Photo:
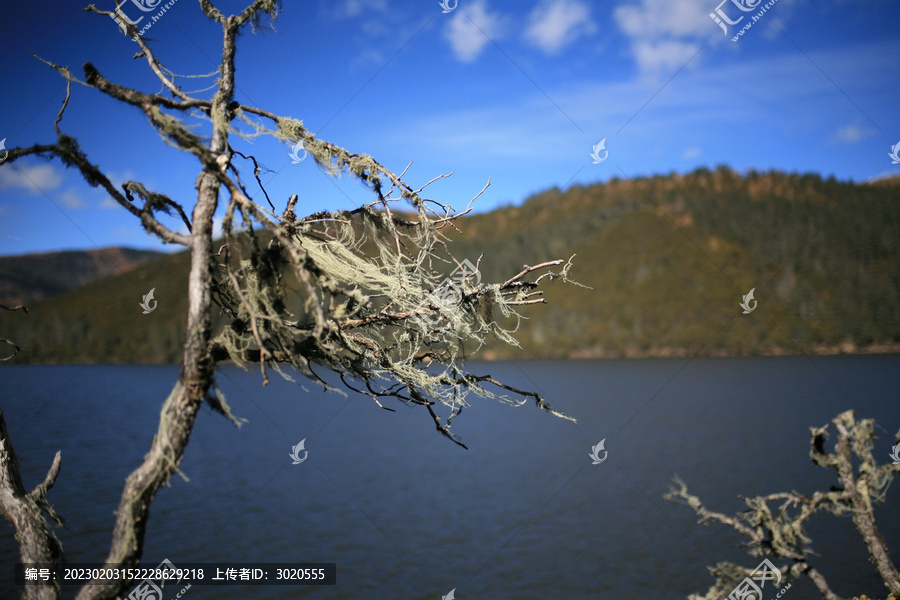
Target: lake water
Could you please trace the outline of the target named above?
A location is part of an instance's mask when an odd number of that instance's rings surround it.
[[[327,587],[192,586],[183,599],[383,598],[437,600],[454,589],[458,599],[682,599],[692,592],[705,593],[712,581],[706,566],[730,559],[752,568],[761,561],[741,550],[744,539],[723,525],[699,526],[691,508],[662,499],[677,472],[711,509],[733,514],[744,507],[739,497],[794,489],[807,494],[837,483],[832,473],[810,464],[808,427],[827,425],[836,414],[851,408],[882,426],[874,449],[878,461],[887,462],[894,433],[900,426],[900,355],[872,356],[471,363],[473,373],[488,373],[519,387],[541,390],[554,406],[579,419],[577,425],[543,413],[531,404],[516,408],[478,398],[452,423],[469,451],[438,435],[424,409],[389,402],[395,413],[379,409],[370,398],[324,393],[306,381],[286,382],[276,377],[264,389],[257,375],[226,366],[216,380],[237,415],[250,420],[239,430],[206,406],[200,414],[181,468],[189,482],[175,476],[153,503],[143,564],[237,562],[336,562],[337,585]],[[104,560],[122,483],[150,447],[161,405],[179,372],[175,366],[7,366],[0,368],[0,401],[29,489],[43,478],[56,450],[63,450],[62,473],[48,498],[69,524],[58,532],[70,563]],[[822,515],[808,523],[819,568],[839,595],[887,596],[849,519]],[[895,562],[900,561],[899,485],[895,482],[876,514]],[[18,559],[10,524],[0,525],[0,598],[17,598],[9,566]],[[785,600],[818,598],[810,582],[801,579],[784,595]],[[608,460],[592,466],[588,453],[603,438]],[[288,453],[304,438],[308,458],[294,466]]]

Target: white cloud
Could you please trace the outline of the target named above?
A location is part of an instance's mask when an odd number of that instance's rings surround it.
[[[0,166],[0,189],[23,190],[32,195],[44,195],[55,203],[59,203],[70,209],[84,208],[86,203],[83,197],[73,189],[69,188],[61,193],[54,192],[63,184],[63,177],[62,170],[52,164],[37,164],[30,166],[19,166],[13,167],[12,165]]]
[[[843,127],[839,127],[836,132],[836,136],[838,141],[846,143],[856,143],[874,135],[874,132],[866,128],[855,125],[848,125]]]
[[[640,0],[636,3],[615,8],[614,17],[621,30],[630,38],[632,51],[642,73],[646,75],[657,76],[663,71],[670,72],[683,66],[697,52],[699,39],[706,38],[716,39],[721,37],[721,31],[708,16],[716,6],[708,0]]]
[[[352,18],[360,16],[366,9],[378,12],[384,12],[387,8],[386,0],[345,0],[332,6],[334,10],[334,15],[340,18]]]
[[[68,208],[73,209],[83,208],[85,205],[84,199],[74,191],[70,189],[62,193],[58,198],[61,203]]]
[[[63,178],[60,170],[52,165],[44,164],[39,164],[33,166],[23,167],[8,165],[0,167],[0,189],[23,189],[35,195],[57,188],[61,185]]]
[[[694,43],[670,39],[655,42],[647,41],[640,41],[633,44],[633,52],[643,74],[655,77],[663,73],[673,73],[688,63],[696,54],[699,49],[698,45]]]
[[[466,106],[454,111],[429,112],[401,126],[392,123],[393,132],[379,134],[395,143],[405,139],[395,131],[417,132],[417,143],[422,145],[416,153],[424,156],[441,155],[449,165],[499,164],[505,161],[539,161],[543,164],[581,164],[594,143],[607,136],[606,146],[614,156],[660,165],[657,170],[683,166],[679,161],[701,159],[713,162],[736,155],[741,161],[745,155],[723,143],[716,131],[737,127],[738,123],[764,123],[760,131],[778,130],[772,124],[785,120],[805,130],[821,132],[821,114],[798,108],[808,103],[803,99],[832,93],[833,87],[825,78],[807,76],[814,68],[805,56],[788,54],[777,58],[751,59],[727,69],[697,69],[682,75],[677,86],[670,86],[640,112],[648,97],[646,87],[636,80],[610,81],[603,79],[582,82],[575,86],[549,87],[545,91],[586,134],[581,134],[541,93],[533,92],[478,106]],[[850,78],[855,65],[869,56],[883,56],[877,67],[886,70],[893,46],[842,49],[825,55],[814,55],[814,60],[831,65],[831,75],[854,86],[863,81]],[[747,161],[765,159],[751,156]]]
[[[639,3],[622,6],[615,9],[614,16],[621,29],[632,38],[704,36],[718,29],[708,15],[714,7],[709,0],[639,0]]]
[[[551,54],[576,41],[579,36],[595,31],[596,27],[590,18],[590,11],[586,4],[577,0],[545,0],[528,15],[530,24],[524,35],[530,42]]]
[[[118,208],[119,204],[109,195],[105,195],[98,205],[97,207],[104,210]]]
[[[479,56],[483,49],[491,40],[499,38],[501,27],[501,21],[499,16],[488,12],[486,2],[477,1],[464,10],[455,10],[444,32],[446,38],[450,41],[451,47],[456,58],[462,62],[472,62]]]

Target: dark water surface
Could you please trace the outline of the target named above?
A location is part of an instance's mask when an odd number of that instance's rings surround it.
[[[691,508],[662,499],[677,472],[712,510],[733,513],[745,507],[738,497],[796,489],[803,494],[830,487],[837,479],[809,461],[809,427],[825,425],[840,412],[853,408],[859,418],[874,418],[881,427],[874,451],[879,462],[887,461],[894,433],[900,426],[900,355],[880,356],[490,363],[472,363],[472,369],[546,394],[551,403],[579,420],[577,425],[543,413],[530,404],[517,408],[478,398],[453,423],[468,452],[436,433],[426,410],[388,402],[395,414],[378,408],[370,398],[324,393],[303,379],[291,384],[276,377],[263,389],[257,375],[226,366],[216,379],[236,414],[250,421],[239,430],[206,406],[199,417],[181,469],[189,481],[176,476],[153,503],[143,565],[215,562],[337,562],[337,585],[329,587],[191,587],[183,599],[438,599],[454,588],[458,599],[680,599],[713,583],[706,566],[730,559],[751,567],[760,562],[740,549],[743,539],[723,525],[698,526]],[[123,480],[145,455],[156,429],[159,410],[179,372],[176,367],[114,366],[8,366],[0,368],[0,401],[28,488],[41,481],[57,449],[63,452],[63,471],[48,498],[69,524],[59,532],[69,562],[101,562],[105,557]],[[887,596],[849,519],[821,515],[807,528],[819,557],[814,562],[839,595]],[[900,487],[895,482],[876,514],[895,561],[900,561]],[[18,559],[10,524],[0,525],[0,598],[17,598],[9,566]],[[784,600],[818,598],[805,579],[792,585]],[[592,466],[590,448],[605,437],[608,460]],[[290,449],[304,438],[308,459],[292,466]]]

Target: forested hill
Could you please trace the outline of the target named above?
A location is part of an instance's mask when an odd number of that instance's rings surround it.
[[[482,253],[485,278],[493,281],[530,263],[577,254],[571,276],[593,290],[555,284],[546,293],[548,304],[531,308],[519,334],[525,353],[548,357],[787,354],[899,350],[900,344],[900,180],[883,180],[877,185],[856,185],[810,175],[750,172],[743,176],[724,166],[715,170],[701,169],[683,176],[675,174],[548,191],[532,196],[523,205],[472,218],[466,224],[456,252],[473,260]],[[758,306],[751,314],[743,315],[739,303],[752,287]]]
[[[786,354],[888,351],[900,351],[900,186],[895,178],[864,186],[806,175],[775,172],[738,174],[726,167],[680,175],[659,176],[545,191],[528,198],[523,204],[465,218],[451,247],[457,257],[475,262],[481,254],[482,282],[503,281],[526,265],[576,255],[570,276],[592,290],[553,282],[546,289],[547,304],[522,308],[523,319],[517,336],[523,349],[492,343],[473,358],[532,358]],[[181,252],[29,306],[30,314],[0,313],[0,337],[15,340],[23,350],[11,362],[156,362],[177,360],[182,339],[188,255]],[[153,286],[158,308],[144,316],[138,303]],[[755,311],[743,315],[739,302],[754,287]]]
[[[77,288],[97,279],[122,273],[162,256],[159,252],[116,247],[84,251],[73,251],[0,257],[0,304],[32,303],[62,292]]]

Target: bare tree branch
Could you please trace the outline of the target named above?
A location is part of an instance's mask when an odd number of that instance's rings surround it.
[[[243,27],[258,28],[264,19],[273,22],[282,8],[278,0],[254,0],[239,14],[226,16],[208,0],[199,0],[202,13],[222,26],[222,54],[212,99],[193,98],[176,84],[178,76],[160,62],[151,46],[129,22],[122,26],[162,85],[158,93],[148,93],[109,81],[91,62],[84,65],[84,82],[73,77],[68,68],[43,60],[67,81],[67,94],[55,122],[57,143],[10,149],[9,162],[29,156],[54,157],[75,168],[90,185],[102,188],[157,238],[189,247],[186,329],[179,379],[164,403],[156,435],[142,463],[125,479],[105,566],[130,568],[140,563],[150,506],[157,492],[178,469],[202,402],[239,424],[213,384],[214,369],[221,361],[258,365],[263,383],[268,383],[268,370],[288,365],[327,388],[330,384],[316,372],[321,366],[336,373],[347,389],[370,396],[381,408],[384,397],[424,407],[440,433],[465,448],[449,425],[468,405],[469,393],[518,405],[530,398],[543,410],[567,419],[539,394],[519,389],[487,375],[472,375],[463,368],[466,357],[490,335],[517,345],[506,319],[521,319],[514,307],[542,303],[540,285],[558,278],[567,283],[572,259],[547,261],[528,268],[499,284],[481,283],[480,257],[473,273],[449,250],[444,228],[454,228],[490,184],[490,179],[461,212],[423,195],[430,184],[450,175],[439,175],[417,188],[366,154],[354,153],[311,134],[298,120],[234,101],[236,40]],[[190,211],[171,197],[131,180],[116,190],[109,178],[60,127],[74,82],[94,88],[112,99],[139,108],[165,142],[198,158],[197,201]],[[242,138],[269,136],[282,143],[302,143],[325,173],[337,176],[345,171],[373,192],[375,200],[352,211],[318,212],[299,219],[295,213],[298,195],[292,195],[279,216],[259,175],[257,158],[231,147],[230,135]],[[53,519],[59,518],[44,500],[59,472],[59,455],[46,478],[25,500],[10,501],[11,512],[32,502]],[[81,588],[77,600],[110,600],[125,594],[129,581],[97,581]],[[252,161],[256,180],[270,208],[254,203],[233,160],[235,155]],[[222,245],[213,249],[213,220],[221,197],[225,210]],[[187,118],[211,123],[212,134],[208,141],[193,133]],[[160,211],[178,218],[189,234],[177,233],[159,221]],[[216,307],[231,320],[214,331],[212,315]],[[90,5],[84,10],[103,16],[122,16]],[[462,275],[451,281],[443,272],[455,266]],[[28,522],[32,528],[46,524],[41,514]],[[439,415],[438,403],[450,408],[446,421]],[[248,119],[253,114],[272,129]]]
[[[834,453],[827,453],[824,447],[828,426],[810,429],[812,433],[810,454],[815,464],[831,468],[837,472],[841,487],[825,492],[820,490],[807,497],[795,491],[743,499],[750,509],[733,516],[711,511],[704,506],[699,498],[688,493],[686,484],[676,475],[675,484],[665,496],[669,500],[684,501],[698,514],[701,525],[713,521],[728,525],[749,539],[749,552],[754,556],[768,555],[792,560],[792,565],[788,571],[791,576],[807,575],[825,600],[839,600],[840,596],[832,591],[822,573],[812,566],[810,559],[814,554],[810,546],[812,540],[804,532],[804,523],[817,512],[824,511],[837,516],[850,513],[860,535],[868,548],[870,557],[885,585],[895,597],[900,593],[900,580],[882,537],[875,524],[872,501],[881,501],[894,473],[900,470],[900,465],[888,464],[877,465],[872,454],[872,441],[874,437],[874,422],[870,419],[855,422],[852,410],[837,416],[832,422],[839,433]],[[705,596],[690,596],[695,600],[717,600],[745,575],[735,578],[736,573],[750,572],[746,568],[728,563],[721,563],[712,571],[717,581]],[[859,463],[858,472],[854,474],[854,455]],[[773,511],[768,504],[774,502],[782,503]]]

